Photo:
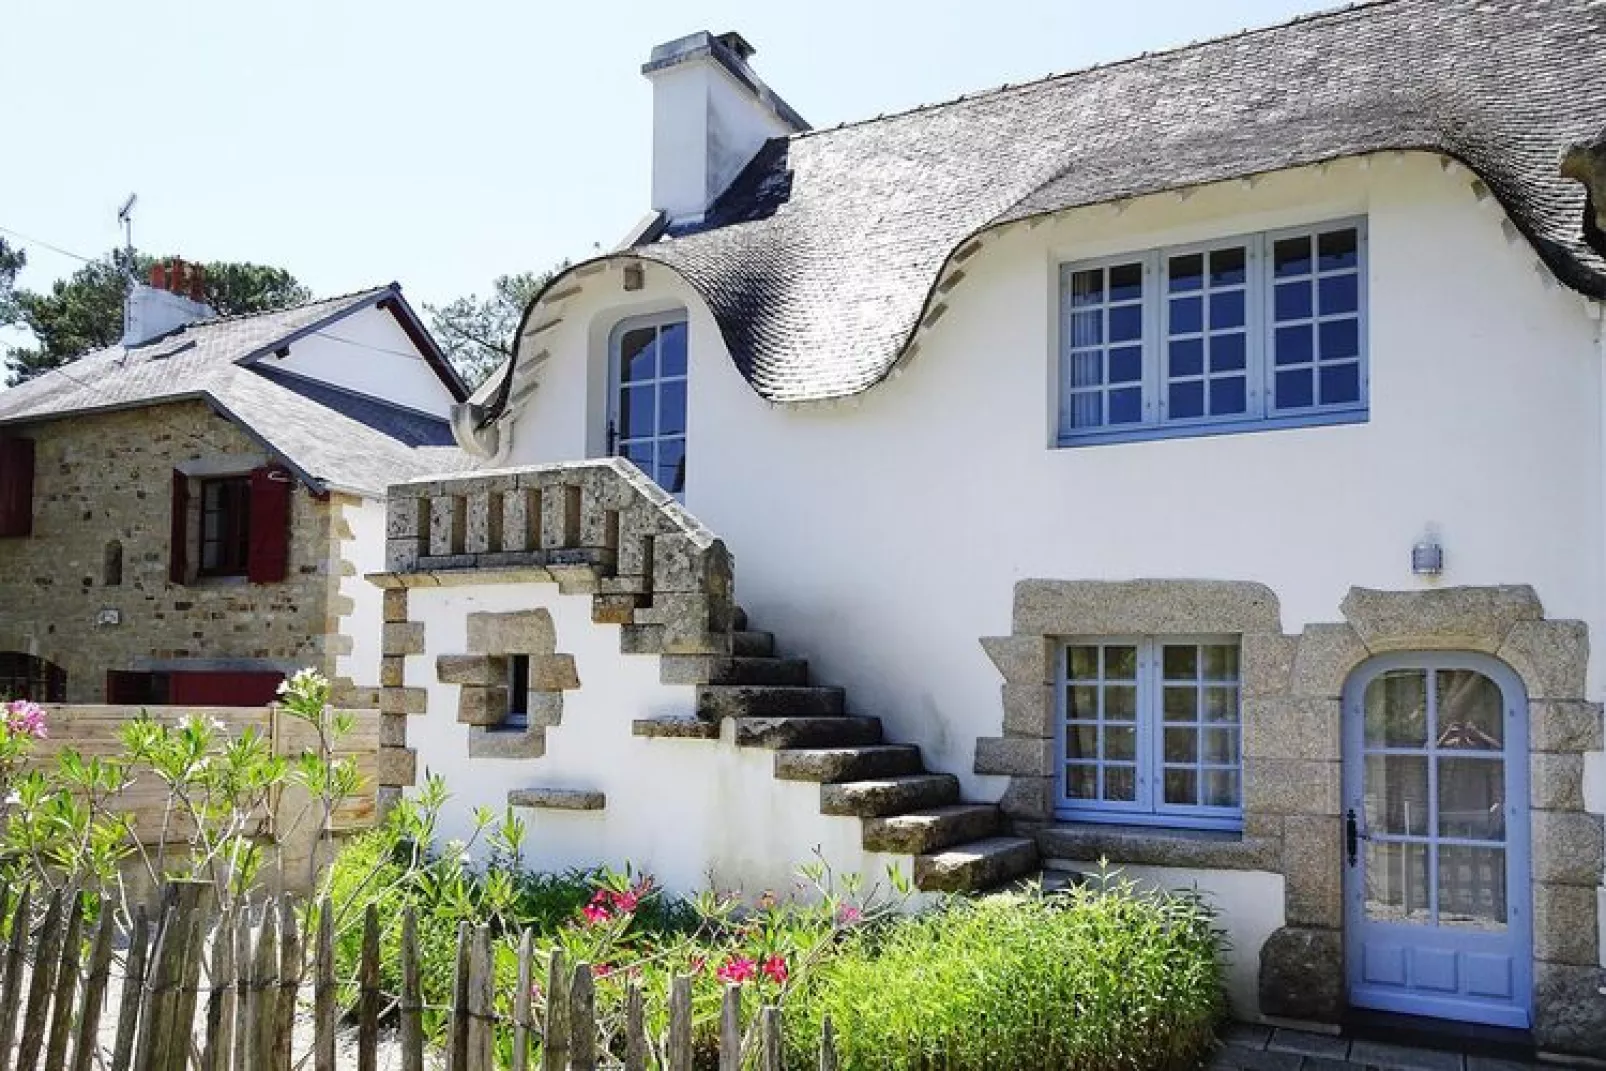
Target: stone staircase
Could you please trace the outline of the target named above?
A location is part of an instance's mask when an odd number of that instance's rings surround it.
[[[632,728],[637,736],[718,739],[722,721],[733,719],[736,745],[774,750],[774,776],[783,781],[819,783],[821,814],[860,818],[865,850],[912,856],[914,884],[923,891],[966,892],[997,887],[1038,869],[1038,853],[1033,840],[1009,835],[997,805],[963,801],[956,776],[927,771],[917,747],[885,742],[879,718],[850,714],[843,688],[811,683],[807,661],[776,655],[773,634],[747,629],[746,614],[737,609],[731,656],[708,659],[702,666],[707,682],[697,686],[697,714],[693,718],[636,720]]]

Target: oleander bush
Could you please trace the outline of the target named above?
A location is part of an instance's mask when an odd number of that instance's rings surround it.
[[[783,1006],[790,1067],[814,1067],[823,1018],[832,1017],[844,1070],[1061,1068],[1082,1071],[1165,1071],[1195,1066],[1208,1051],[1224,1008],[1218,932],[1208,907],[1195,896],[1144,891],[1112,872],[1061,894],[1033,889],[972,899],[948,898],[918,915],[909,911],[911,891],[893,871],[884,883],[868,887],[855,876],[834,874],[821,860],[802,866],[796,887],[783,891],[706,890],[689,899],[669,896],[629,868],[542,874],[525,871],[518,851],[526,830],[514,816],[481,812],[469,840],[438,844],[436,819],[448,796],[439,779],[429,779],[423,792],[394,811],[385,827],[353,842],[340,853],[330,879],[338,977],[354,979],[360,954],[360,916],[373,904],[382,923],[381,985],[390,994],[400,990],[400,920],[410,907],[418,921],[424,1005],[433,1010],[449,1004],[460,923],[489,926],[494,936],[497,1012],[510,1015],[517,990],[517,947],[524,931],[533,932],[537,958],[532,1002],[537,1018],[545,1012],[548,955],[561,948],[568,964],[590,964],[602,1045],[616,1054],[622,1049],[625,993],[632,982],[644,990],[649,1035],[663,1037],[670,978],[691,977],[698,1065],[713,1068],[721,997],[728,986],[741,987],[749,1026],[762,1003]],[[447,1024],[441,1011],[425,1012],[426,1032],[439,1040]],[[510,1038],[502,1031],[500,1061],[506,1063]]]

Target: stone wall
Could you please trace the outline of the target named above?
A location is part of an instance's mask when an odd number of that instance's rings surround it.
[[[281,583],[255,585],[242,578],[209,578],[178,586],[169,582],[172,474],[179,466],[214,472],[244,472],[267,461],[262,445],[199,401],[72,417],[16,429],[36,443],[32,536],[0,539],[0,650],[33,654],[65,668],[69,702],[102,702],[107,670],[173,669],[186,660],[208,660],[195,668],[284,671],[310,665],[332,675],[335,655],[344,648],[338,621],[351,607],[336,591],[343,568],[341,547],[343,496],[315,497],[298,484],[292,495],[289,573]],[[121,543],[121,583],[107,584],[107,544]],[[98,623],[106,610],[116,612],[118,624]]]
[[[1534,1034],[1542,1045],[1569,1052],[1606,1052],[1606,1006],[1596,992],[1603,981],[1597,901],[1606,863],[1601,815],[1585,810],[1585,755],[1603,750],[1601,705],[1585,701],[1588,634],[1581,622],[1548,620],[1533,589],[1522,586],[1388,592],[1353,588],[1341,606],[1343,622],[1310,624],[1298,636],[1281,633],[1278,599],[1264,584],[1171,580],[1122,582],[1027,580],[1015,587],[1013,635],[981,640],[1003,677],[1003,736],[977,741],[976,770],[1010,778],[1002,803],[1022,829],[1036,831],[1045,857],[1186,868],[1265,871],[1284,875],[1286,923],[1260,949],[1260,1007],[1263,1015],[1336,1024],[1345,1012],[1342,789],[1342,698],[1351,673],[1374,655],[1413,651],[1459,651],[1486,654],[1508,665],[1521,680],[1528,702],[1534,956]],[[1227,633],[1241,636],[1243,835],[1178,836],[1159,829],[1054,823],[1054,661],[1060,637],[1108,635],[1196,635]]]

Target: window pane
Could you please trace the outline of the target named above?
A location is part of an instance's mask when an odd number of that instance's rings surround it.
[[[1137,676],[1137,647],[1129,645],[1115,645],[1104,648],[1105,664],[1104,673],[1106,679],[1113,680],[1134,681]]]
[[[1428,850],[1425,844],[1379,842],[1373,839],[1365,844],[1365,917],[1374,920],[1423,924],[1431,921],[1430,893],[1428,883]]]
[[[1164,796],[1166,804],[1197,805],[1197,772],[1193,769],[1175,769],[1167,768],[1164,775]]]
[[[1111,350],[1109,378],[1111,383],[1135,383],[1142,379],[1142,351],[1140,347],[1126,347]]]
[[[1231,729],[1211,729],[1204,731],[1202,739],[1202,759],[1205,763],[1215,765],[1228,765],[1236,763],[1238,756],[1236,731]]]
[[[1499,686],[1483,674],[1465,670],[1441,670],[1435,673],[1437,747],[1444,749],[1502,751],[1504,744],[1504,698]]]
[[[1131,802],[1136,800],[1136,789],[1135,766],[1105,766],[1105,785],[1104,800],[1116,802]]]
[[[1274,270],[1277,278],[1309,274],[1311,270],[1311,240],[1304,236],[1276,241],[1274,249]]]
[[[661,440],[658,445],[658,464],[656,480],[661,487],[673,494],[683,493],[685,486],[686,465],[684,440],[675,438]]]
[[[1067,717],[1076,720],[1096,720],[1099,715],[1098,697],[1100,692],[1096,686],[1083,686],[1079,685],[1070,687],[1067,692]]]
[[[1103,426],[1103,391],[1094,390],[1086,392],[1066,393],[1061,406],[1061,419],[1063,426],[1074,429],[1082,429]]]
[[[1439,836],[1497,842],[1505,840],[1505,764],[1500,758],[1440,758],[1437,765],[1437,779]]]
[[[1073,307],[1082,307],[1101,304],[1104,299],[1104,273],[1101,268],[1074,272],[1071,278],[1071,303]]]
[[[1128,685],[1112,685],[1106,686],[1104,716],[1107,721],[1134,721],[1137,716],[1137,687]]]
[[[1109,298],[1113,302],[1140,300],[1142,293],[1142,265],[1137,263],[1115,266],[1109,269]]]
[[[1178,763],[1193,764],[1198,762],[1198,731],[1191,728],[1165,728],[1164,733],[1164,755],[1166,763]]]
[[[1169,373],[1171,377],[1192,376],[1202,374],[1204,365],[1204,343],[1202,339],[1174,340],[1169,345],[1170,360]]]
[[[1163,657],[1164,675],[1167,680],[1194,680],[1198,678],[1199,664],[1199,648],[1193,644],[1183,645],[1168,644],[1164,646]]]
[[[1212,294],[1210,300],[1210,325],[1213,330],[1236,328],[1242,327],[1245,322],[1245,295],[1242,289]]]
[[[1098,728],[1094,723],[1077,723],[1066,726],[1066,737],[1067,757],[1073,759],[1096,759],[1098,755],[1098,746],[1097,742]]]
[[[658,430],[659,434],[679,435],[684,433],[686,420],[686,382],[682,379],[661,384],[659,388],[659,411]]]
[[[618,434],[625,438],[651,437],[655,431],[654,407],[655,391],[651,385],[624,388],[621,392]]]
[[[1310,363],[1314,358],[1313,330],[1308,324],[1289,327],[1279,327],[1275,333],[1275,364],[1280,365],[1293,365]]]
[[[1274,299],[1275,319],[1280,320],[1293,320],[1309,318],[1312,314],[1311,282],[1302,280],[1297,282],[1279,283],[1275,288]]]
[[[1440,846],[1438,857],[1438,893],[1439,925],[1486,931],[1500,931],[1506,927],[1508,918],[1506,886],[1506,852],[1501,848],[1447,846]]]
[[[1381,674],[1368,683],[1363,701],[1364,713],[1365,742],[1368,747],[1418,748],[1425,747],[1427,739],[1427,702],[1425,673],[1420,670],[1396,670]]]
[[[1210,681],[1237,681],[1239,673],[1239,647],[1235,644],[1211,644],[1201,648],[1203,660],[1203,678]]]
[[[1246,364],[1246,348],[1247,336],[1240,333],[1217,335],[1211,339],[1210,350],[1210,364],[1212,372],[1243,370]]]
[[[1278,372],[1275,378],[1276,386],[1276,406],[1283,409],[1306,407],[1313,405],[1312,374],[1309,369]]]
[[[1358,233],[1356,229],[1350,228],[1322,234],[1319,239],[1319,266],[1323,272],[1355,268],[1358,262]]]
[[[1246,249],[1241,247],[1213,251],[1210,255],[1210,282],[1213,287],[1239,285],[1245,283],[1246,273]]]
[[[1230,723],[1239,721],[1238,700],[1238,691],[1236,687],[1206,687],[1203,692],[1204,699],[1203,708],[1204,720],[1213,723]]]
[[[1072,347],[1078,348],[1100,345],[1103,341],[1103,330],[1104,314],[1099,311],[1073,313],[1071,318],[1070,333],[1070,340]]]
[[[657,332],[655,328],[639,328],[625,332],[620,341],[620,378],[624,383],[653,378],[656,371],[656,350],[655,341]]]
[[[1193,254],[1184,256],[1171,258],[1169,262],[1169,284],[1172,292],[1192,291],[1203,288],[1204,258],[1202,254]]]
[[[1228,415],[1244,413],[1247,409],[1246,380],[1240,376],[1212,380],[1210,384],[1210,415]]]
[[[620,454],[638,466],[650,479],[654,476],[654,451],[652,441],[621,444]]]
[[[1426,836],[1429,825],[1428,759],[1420,755],[1373,755],[1366,755],[1364,770],[1365,785],[1364,806],[1367,829],[1373,834]]]
[[[1174,335],[1181,334],[1197,333],[1203,330],[1203,302],[1201,297],[1184,297],[1171,299],[1170,310],[1169,332]]]
[[[1168,410],[1169,416],[1175,419],[1195,417],[1203,414],[1204,391],[1202,381],[1172,383],[1169,389],[1169,401]]]
[[[1129,388],[1110,392],[1109,422],[1113,425],[1139,423],[1142,419],[1141,388]]]
[[[1320,341],[1320,357],[1324,361],[1357,357],[1359,353],[1359,323],[1354,319],[1322,322],[1319,327]]]
[[[1066,797],[1073,799],[1093,800],[1097,798],[1097,788],[1098,766],[1075,764],[1066,767]]]
[[[658,341],[659,367],[659,375],[663,377],[682,376],[686,374],[687,336],[687,325],[683,322],[664,325],[660,330]]]
[[[1096,679],[1099,675],[1099,648],[1095,646],[1079,646],[1068,647],[1066,656],[1067,676],[1071,680]]]
[[[1136,758],[1136,728],[1105,727],[1104,759],[1130,762]]]
[[[1198,693],[1196,688],[1191,685],[1182,687],[1168,687],[1164,689],[1163,706],[1163,717],[1166,722],[1192,722],[1198,720]]]
[[[1358,363],[1346,363],[1330,367],[1322,367],[1320,373],[1320,403],[1326,405],[1356,402],[1360,395],[1360,371]]]
[[[1358,292],[1359,276],[1354,274],[1321,278],[1319,285],[1319,312],[1325,316],[1339,314],[1355,313],[1358,309]]]
[[[1142,316],[1142,308],[1139,304],[1112,308],[1109,312],[1109,338],[1111,342],[1128,342],[1141,338]]]
[[[1073,388],[1081,388],[1103,385],[1103,354],[1099,350],[1072,352],[1067,359],[1067,384]]]
[[[1201,804],[1205,806],[1218,807],[1236,807],[1240,805],[1239,781],[1238,771],[1234,769],[1208,769],[1203,772],[1201,785],[1202,793]]]

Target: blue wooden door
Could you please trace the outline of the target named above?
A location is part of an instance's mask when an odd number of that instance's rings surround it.
[[[1381,1010],[1522,1028],[1529,1026],[1532,981],[1526,700],[1520,682],[1507,667],[1489,658],[1452,653],[1383,656],[1359,668],[1347,685],[1344,700],[1345,885],[1348,983],[1351,1004]]]

